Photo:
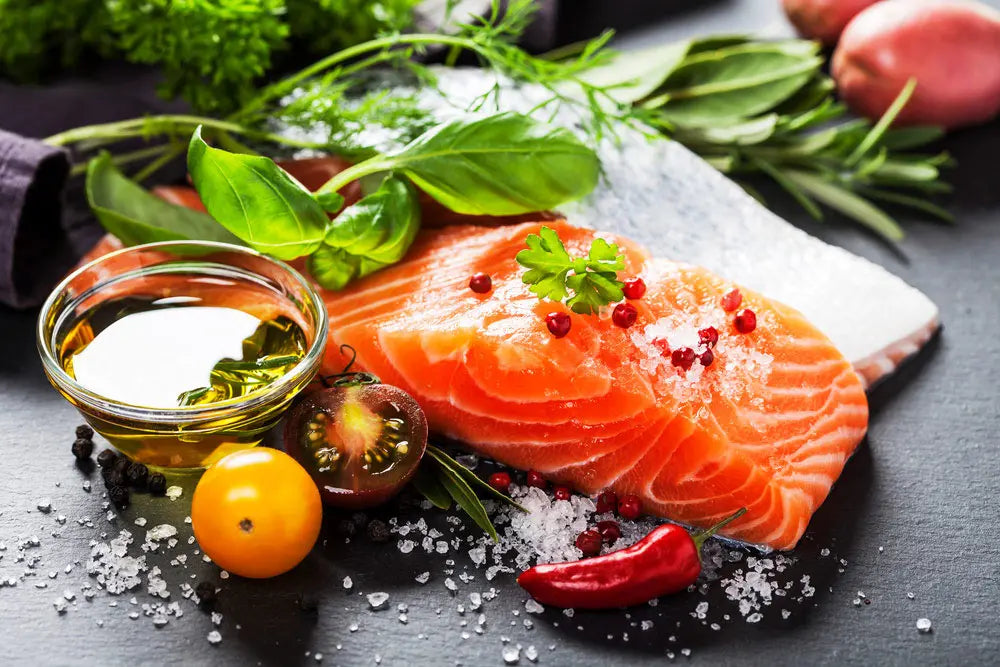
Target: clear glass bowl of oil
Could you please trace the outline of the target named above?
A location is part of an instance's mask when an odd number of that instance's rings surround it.
[[[325,304],[304,278],[290,266],[241,247],[217,243],[178,241],[136,246],[105,255],[71,273],[49,296],[38,319],[37,343],[49,381],[103,437],[132,458],[152,466],[170,468],[203,468],[233,451],[258,445],[265,432],[276,424],[296,394],[311,382],[318,370],[326,344],[328,324]]]

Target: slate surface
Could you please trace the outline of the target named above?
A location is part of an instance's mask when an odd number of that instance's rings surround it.
[[[1000,593],[1000,552],[993,527],[1000,505],[997,446],[1000,357],[1000,183],[994,157],[1000,153],[1000,123],[955,134],[944,144],[960,162],[951,179],[958,189],[950,206],[959,219],[956,229],[910,220],[905,260],[848,224],[813,224],[791,207],[778,212],[814,233],[883,264],[925,292],[941,306],[945,330],[912,364],[873,392],[871,433],[811,525],[794,565],[777,580],[794,583],[790,596],[765,609],[761,623],[747,624],[714,583],[706,595],[685,593],[630,612],[579,613],[571,620],[553,609],[532,617],[533,628],[524,626],[523,595],[508,575],[487,582],[464,553],[400,555],[393,542],[379,545],[357,537],[346,546],[331,515],[323,532],[327,543],[293,573],[271,581],[224,580],[186,544],[191,528],[184,523],[193,480],[181,480],[187,492],[178,501],[137,499],[134,507],[109,523],[102,505],[99,475],[90,494],[81,489],[86,475],[74,467],[68,451],[78,416],[44,382],[32,339],[36,313],[0,310],[0,453],[5,464],[0,495],[0,663],[13,664],[316,664],[313,652],[323,653],[322,664],[413,664],[502,664],[503,640],[539,649],[539,664],[631,664],[689,660],[709,664],[996,664],[1000,657],[1000,636],[996,631]],[[137,607],[101,592],[88,601],[80,587],[91,581],[83,569],[92,541],[128,526],[141,543],[144,532],[132,523],[139,516],[180,526],[180,545],[148,560],[160,566],[184,615],[157,629],[147,617],[131,620],[127,614],[152,600],[143,587],[136,591]],[[709,31],[759,28],[778,17],[774,2],[758,1],[708,3],[671,23],[631,36],[634,43]],[[219,580],[222,642],[214,647],[205,640],[213,627],[210,618],[178,595],[180,582]],[[456,612],[470,592],[497,588],[498,596],[482,606],[487,618],[482,636],[475,633],[476,614]],[[389,592],[388,610],[371,612],[359,592]],[[294,602],[303,591],[319,597],[318,615],[303,613]],[[456,561],[457,595],[444,587],[448,558]],[[705,622],[721,625],[717,631],[689,615],[702,600],[710,603]],[[69,589],[75,598],[64,615],[57,614],[52,602]],[[916,618],[931,618],[933,633],[917,634]],[[817,593],[799,604],[805,574]],[[34,536],[41,546],[18,549],[19,538]],[[416,518],[416,512],[396,506],[385,513]],[[408,604],[408,624],[399,622],[397,604]],[[19,554],[38,559],[31,577]],[[72,107],[65,108],[66,125],[80,122]],[[431,581],[420,587],[413,576],[429,570]],[[48,515],[35,508],[46,497],[54,508]],[[176,554],[190,554],[183,565],[168,564]],[[873,602],[854,607],[859,590]],[[457,578],[463,570],[476,577],[467,585]],[[648,631],[632,625],[644,619],[655,623]],[[354,588],[345,593],[341,580],[352,576]],[[436,516],[437,525],[445,532],[450,526]],[[94,528],[76,522],[89,516]]]

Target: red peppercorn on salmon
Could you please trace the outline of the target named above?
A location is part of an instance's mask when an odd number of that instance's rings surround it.
[[[626,329],[614,324],[610,312],[599,315],[570,314],[572,328],[564,338],[554,337],[544,322],[550,312],[569,312],[563,304],[540,301],[521,280],[523,269],[514,261],[528,234],[540,231],[539,223],[492,228],[459,226],[423,232],[405,260],[336,293],[326,293],[331,329],[326,368],[333,373],[342,369],[341,343],[355,348],[359,365],[411,393],[425,409],[432,430],[461,441],[476,452],[520,469],[536,469],[553,481],[592,495],[606,489],[639,496],[646,512],[694,526],[707,527],[745,506],[747,513],[724,529],[728,537],[781,549],[793,548],[867,430],[868,409],[862,381],[833,344],[797,311],[728,282],[701,268],[652,257],[624,239],[600,235],[619,244],[626,257],[625,277],[640,276],[648,287],[643,297],[629,302],[639,311],[635,323]],[[550,221],[572,255],[585,254],[596,232]],[[469,278],[480,271],[492,277],[492,291],[480,295],[469,288]],[[707,366],[699,330],[711,326],[719,333]],[[741,297],[738,310],[724,310],[722,297],[737,288]],[[747,316],[737,328],[735,320],[746,308],[754,313],[756,325],[748,332]],[[675,366],[672,351],[690,349],[698,355],[688,368],[689,353],[680,354]]]

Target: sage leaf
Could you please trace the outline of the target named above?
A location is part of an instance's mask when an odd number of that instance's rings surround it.
[[[388,176],[375,191],[341,212],[327,227],[323,244],[307,259],[307,268],[320,285],[328,289],[342,289],[350,282],[401,260],[413,242],[419,229],[420,209],[416,193],[406,180],[396,176]]]
[[[590,85],[604,89],[611,98],[621,104],[631,104],[646,98],[658,89],[688,53],[692,42],[681,42],[657,46],[645,49],[618,53],[613,58],[603,65],[584,71],[579,78]]]
[[[706,143],[720,145],[731,145],[748,146],[762,143],[773,137],[780,117],[776,114],[765,114],[760,116],[733,124],[710,127],[679,128],[674,136],[677,140],[686,145],[690,143]]]
[[[717,51],[709,51],[688,59],[667,78],[657,96],[642,105],[648,108],[658,108],[664,119],[672,124],[691,127],[711,125],[724,121],[734,121],[768,111],[787,100],[815,76],[822,64],[822,59],[807,52],[789,52],[779,45],[767,44],[741,45]]]
[[[383,164],[402,172],[431,197],[455,212],[474,215],[510,215],[550,209],[588,194],[596,185],[599,173],[599,162],[595,153],[566,129],[540,123],[523,114],[503,113],[474,120],[458,119],[440,125],[426,132],[393,156],[380,159]]]
[[[211,147],[202,140],[200,126],[193,134],[189,146],[187,164],[193,182],[207,210],[216,221],[256,250],[285,261],[313,253],[322,243],[328,218],[323,208],[305,188],[267,157],[233,153]]]
[[[85,190],[88,202],[95,215],[106,231],[118,238],[126,246],[162,241],[181,240],[197,240],[221,242],[242,245],[242,241],[230,233],[207,214],[164,201],[125,176],[114,166],[108,153],[103,153],[88,162]]]

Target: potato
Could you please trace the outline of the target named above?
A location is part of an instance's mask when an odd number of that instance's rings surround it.
[[[878,0],[781,0],[785,13],[800,35],[807,38],[817,40],[828,46],[835,45],[843,30],[853,17],[870,5],[874,4]]]
[[[853,19],[843,33],[832,59],[832,73],[841,97],[854,112],[872,119],[883,115],[911,76],[918,81],[912,98],[897,118],[897,124],[932,124],[952,128],[986,122],[1000,113],[1000,12],[980,3],[962,0],[885,0],[864,10]]]

